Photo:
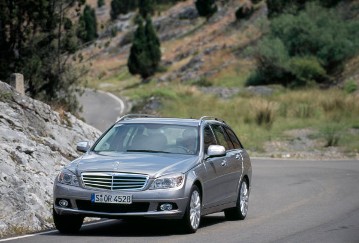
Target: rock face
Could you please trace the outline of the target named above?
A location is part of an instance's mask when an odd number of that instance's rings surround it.
[[[48,105],[19,94],[8,85],[0,81],[0,237],[11,234],[17,234],[44,229],[52,227],[52,188],[54,179],[63,166],[79,155],[75,149],[76,143],[80,141],[95,140],[101,134],[98,130],[77,119],[69,113],[60,114],[52,110]]]

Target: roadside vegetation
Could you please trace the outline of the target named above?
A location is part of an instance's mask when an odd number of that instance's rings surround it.
[[[24,70],[35,77],[50,80],[46,75],[38,77],[38,70],[44,69],[41,65],[55,67],[60,55],[67,64],[78,64],[85,59],[89,65],[89,73],[82,73],[88,87],[105,90],[127,98],[133,106],[132,112],[154,113],[162,116],[195,117],[206,115],[219,117],[227,121],[237,132],[248,149],[255,154],[267,153],[274,146],[279,152],[289,150],[282,143],[299,145],[304,140],[314,141],[309,149],[320,150],[333,146],[350,155],[359,154],[359,106],[358,102],[359,30],[358,4],[353,1],[327,0],[294,0],[237,0],[225,1],[145,0],[141,1],[125,0],[88,0],[79,2],[77,19],[69,19],[63,14],[63,21],[56,22],[55,26],[63,25],[65,27],[52,29],[55,38],[49,48],[59,42],[72,49],[66,49],[55,56],[46,57],[44,48],[35,57],[53,62],[31,60]],[[65,86],[55,86],[31,95],[37,97],[57,98],[60,94],[73,94],[74,88],[68,92],[67,87],[77,87],[78,82],[66,83],[65,75],[60,75]],[[10,65],[6,74],[18,70]],[[22,52],[23,62],[31,57]],[[67,106],[66,110],[77,110],[75,106]],[[60,35],[59,30],[67,30],[66,35]],[[9,60],[16,62],[12,52]],[[0,59],[0,65],[6,64],[5,59]],[[50,96],[53,87],[56,95]],[[68,41],[66,36],[73,33]],[[24,44],[34,43],[25,40]],[[176,19],[171,16],[182,16]]]
[[[223,119],[232,126],[250,152],[254,155],[268,154],[266,147],[267,143],[278,141],[286,141],[290,142],[296,139],[308,139],[315,140],[315,146],[307,149],[321,151],[330,146],[337,147],[349,156],[354,156],[359,150],[359,106],[356,93],[349,93],[343,89],[335,88],[323,90],[318,88],[297,89],[293,90],[279,86],[268,86],[273,90],[272,94],[264,96],[254,93],[242,85],[238,94],[226,99],[221,98],[216,95],[208,93],[199,86],[180,82],[162,83],[151,82],[144,85],[139,79],[129,79],[124,69],[120,75],[106,81],[117,86],[110,86],[107,90],[126,97],[130,98],[133,106],[132,112],[151,113],[166,117],[198,118],[204,115],[215,116]],[[309,129],[310,133],[304,138],[298,138],[290,134],[291,131],[299,131]],[[277,152],[289,152],[286,147],[279,148]],[[97,87],[98,83],[94,82],[91,87]],[[118,84],[117,79],[123,79]]]
[[[324,1],[320,3],[313,1],[299,1],[292,6],[286,1],[282,1],[285,6],[271,5],[268,19],[258,18],[252,23],[248,24],[266,2],[260,1],[246,2],[234,12],[237,23],[232,24],[233,29],[228,27],[224,35],[237,38],[238,44],[213,54],[205,63],[203,69],[210,70],[222,65],[224,60],[230,59],[233,52],[237,55],[232,65],[227,66],[209,77],[202,76],[197,79],[183,81],[178,79],[167,82],[156,81],[162,74],[158,73],[152,77],[152,82],[142,83],[138,77],[132,77],[122,63],[116,73],[100,81],[90,81],[90,86],[98,88],[104,83],[109,85],[107,90],[129,98],[133,106],[133,112],[154,113],[162,116],[193,117],[197,118],[203,115],[208,115],[222,118],[234,128],[252,154],[269,154],[281,156],[281,152],[291,152],[288,144],[312,151],[326,151],[326,148],[334,147],[350,156],[355,156],[359,151],[359,105],[357,101],[358,83],[350,78],[356,65],[359,45],[357,18],[349,18],[336,8],[338,1]],[[191,56],[170,65],[164,72],[172,72],[192,60]],[[187,39],[201,38],[200,31],[209,33],[204,24],[190,32],[190,35],[186,35]],[[161,43],[165,50],[180,48],[182,43],[178,40]],[[225,99],[215,92],[209,92],[216,89],[238,90]],[[270,93],[255,92],[247,86],[260,85],[269,89]],[[241,33],[233,31],[240,26]],[[164,52],[164,58],[168,57],[168,53]],[[277,151],[270,151],[274,146]]]

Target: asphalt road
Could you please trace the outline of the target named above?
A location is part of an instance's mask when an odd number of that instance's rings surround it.
[[[113,94],[101,91],[97,91],[86,89],[82,96],[78,97],[79,101],[83,108],[81,115],[85,120],[89,124],[97,128],[101,131],[104,131],[108,128],[124,113],[125,109],[125,102]]]
[[[73,236],[60,235],[58,231],[45,232],[41,234],[11,241],[29,243],[58,242],[178,242],[313,242],[337,243],[346,242],[359,242],[359,161],[308,161],[253,159],[253,181],[248,216],[244,221],[225,221],[223,213],[205,216],[197,233],[188,235],[180,233],[175,222],[161,221],[138,221],[128,222],[120,220],[111,220],[84,226],[79,233]]]

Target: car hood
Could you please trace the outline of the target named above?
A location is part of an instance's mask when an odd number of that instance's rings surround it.
[[[72,162],[67,168],[80,176],[82,172],[112,172],[131,173],[146,174],[153,178],[166,174],[179,173],[184,173],[195,166],[199,161],[197,155],[166,154],[158,153],[111,153],[103,154],[89,153]]]

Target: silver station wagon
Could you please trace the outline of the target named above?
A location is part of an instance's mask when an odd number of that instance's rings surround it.
[[[65,167],[55,179],[54,188],[54,194],[53,217],[56,228],[63,233],[75,233],[82,227],[84,217],[117,218],[124,219],[136,217],[143,217],[169,219],[175,219],[180,222],[184,232],[191,233],[196,232],[200,225],[201,217],[208,214],[224,211],[225,217],[230,220],[243,220],[247,214],[252,172],[250,158],[232,129],[223,121],[210,117],[204,117],[197,119],[159,118],[142,115],[128,115],[123,117],[109,129],[91,146],[89,142],[79,142],[76,149],[86,153]]]

